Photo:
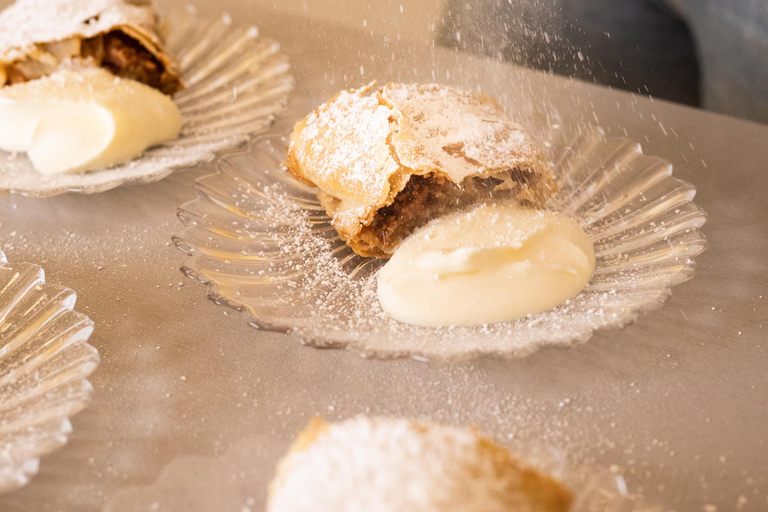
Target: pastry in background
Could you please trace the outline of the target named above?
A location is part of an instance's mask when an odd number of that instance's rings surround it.
[[[415,230],[433,219],[459,208],[487,200],[513,200],[536,206],[541,205],[558,189],[545,158],[530,138],[495,101],[487,96],[434,84],[414,85],[393,83],[377,89],[374,84],[355,90],[343,91],[295,125],[291,138],[286,165],[288,171],[301,181],[319,188],[318,196],[340,236],[357,253],[364,256],[390,257],[398,245]]]
[[[164,49],[158,26],[158,15],[147,0],[19,0],[0,14],[0,151],[27,153],[34,169],[45,175],[82,172],[104,168],[131,160],[147,148],[177,137],[182,125],[182,115],[170,95],[184,88],[177,66]]]
[[[511,455],[509,451],[473,430],[403,419],[372,418],[360,417],[333,424],[316,419],[301,433],[289,452],[280,462],[269,492],[267,512],[564,512],[570,510],[572,493],[556,480],[528,466]]]
[[[164,48],[159,26],[159,17],[149,0],[19,0],[0,13],[0,86],[25,82],[49,75],[68,62],[73,60],[104,68],[117,76],[136,80],[169,95],[184,88],[177,64]]]

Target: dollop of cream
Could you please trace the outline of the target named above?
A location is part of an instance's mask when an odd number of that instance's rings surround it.
[[[515,205],[489,205],[485,204],[471,211],[453,214],[435,220],[409,237],[380,271],[378,278],[378,300],[384,311],[398,321],[421,326],[467,326],[514,320],[529,314],[548,310],[579,294],[589,282],[595,268],[594,250],[588,236],[574,220],[555,212],[534,210]]]
[[[11,152],[26,152],[36,170],[45,175],[79,172],[102,168],[132,159],[149,147],[176,137],[181,127],[182,117],[178,108],[170,98],[150,87],[133,80],[118,78],[101,68],[65,68],[49,76],[27,82],[0,88],[0,149]]]

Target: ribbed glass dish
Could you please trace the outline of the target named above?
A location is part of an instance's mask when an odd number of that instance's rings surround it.
[[[69,418],[83,409],[90,400],[92,388],[87,378],[98,365],[99,358],[96,350],[87,343],[93,329],[93,322],[86,316],[73,311],[76,299],[75,292],[65,287],[45,283],[44,272],[39,266],[23,263],[10,265],[0,251],[0,493],[26,484],[37,473],[40,457],[64,445],[72,429]]]
[[[67,192],[95,193],[105,191],[126,183],[148,183],[162,179],[176,170],[212,160],[218,151],[234,147],[271,125],[275,114],[283,110],[294,84],[287,56],[281,53],[277,42],[259,37],[256,27],[238,26],[226,15],[216,19],[203,19],[191,8],[169,14],[167,47],[178,59],[187,88],[173,97],[182,113],[184,122],[178,138],[147,150],[134,160],[102,170],[76,174],[45,176],[35,171],[26,155],[0,152],[0,193],[14,193],[35,197],[51,196]]]
[[[196,183],[197,199],[180,207],[178,214],[185,227],[175,237],[175,244],[190,255],[182,269],[186,274],[207,284],[210,299],[247,312],[253,326],[292,333],[308,344],[320,347],[350,347],[368,356],[424,358],[450,360],[481,356],[522,357],[548,345],[566,346],[587,340],[595,329],[625,326],[642,312],[659,306],[670,296],[670,288],[694,276],[694,257],[705,249],[706,241],[699,229],[705,222],[706,214],[692,202],[695,187],[672,177],[672,165],[661,159],[643,155],[640,145],[629,140],[608,137],[597,127],[584,127],[572,134],[553,126],[544,142],[561,190],[546,206],[569,215],[581,223],[595,246],[597,269],[588,287],[577,297],[549,311],[531,315],[517,321],[470,327],[423,328],[398,323],[383,313],[376,300],[376,274],[383,262],[357,256],[340,240],[315,196],[315,191],[290,178],[282,169],[286,139],[274,135],[252,142],[250,150],[231,154],[219,162],[219,173],[200,178]]]
[[[164,468],[155,482],[146,486],[130,486],[119,490],[104,506],[103,512],[144,512],[148,510],[180,510],[200,512],[218,512],[224,510],[264,512],[269,484],[272,479],[276,462],[288,449],[267,435],[243,440],[233,449],[219,457],[189,455],[176,458]],[[537,468],[558,478],[574,492],[574,502],[570,512],[661,512],[661,508],[648,506],[640,497],[631,495],[622,475],[605,470],[569,464],[565,452],[548,447],[526,445],[508,447],[516,454]]]

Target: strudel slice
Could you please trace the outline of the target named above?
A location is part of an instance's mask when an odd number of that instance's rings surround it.
[[[176,63],[164,49],[157,13],[149,0],[18,0],[0,14],[0,87],[29,81],[49,75],[71,61],[79,61],[104,68],[120,77],[136,80],[170,95],[184,88]]]
[[[414,85],[394,83],[379,88],[373,83],[360,89],[343,91],[295,125],[289,145],[286,167],[297,179],[319,188],[318,196],[340,236],[357,253],[364,256],[389,257],[400,243],[417,228],[446,213],[478,202],[498,200],[513,200],[538,206],[543,204],[557,189],[547,161],[531,139],[494,100],[487,96],[434,84]]]

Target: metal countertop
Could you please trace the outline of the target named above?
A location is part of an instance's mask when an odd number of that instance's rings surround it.
[[[185,256],[169,242],[180,226],[175,216],[176,207],[193,198],[192,182],[211,167],[181,172],[157,184],[124,187],[94,196],[71,194],[43,200],[0,196],[0,246],[10,261],[28,261],[44,266],[48,280],[77,290],[78,308],[97,323],[91,343],[99,349],[103,361],[91,379],[96,391],[91,405],[73,420],[74,432],[66,447],[43,459],[39,475],[26,487],[0,498],[0,510],[98,510],[119,492],[152,494],[157,476],[203,483],[212,503],[227,504],[227,486],[205,472],[206,467],[234,471],[248,449],[260,452],[252,483],[270,480],[275,460],[314,413],[336,420],[360,413],[407,415],[478,426],[494,436],[558,447],[575,463],[622,470],[631,491],[641,490],[648,502],[676,510],[768,510],[768,127],[545,75],[444,50],[431,51],[428,42],[385,40],[382,36],[300,17],[277,16],[269,6],[232,1],[198,2],[201,12],[229,11],[237,23],[258,23],[264,35],[278,39],[291,58],[297,83],[288,111],[278,119],[275,129],[285,131],[300,117],[339,90],[372,80],[436,80],[470,87],[476,83],[508,105],[536,101],[559,110],[565,123],[598,122],[611,133],[642,142],[645,153],[671,160],[677,175],[698,188],[697,202],[710,216],[703,230],[710,242],[693,280],[674,288],[671,301],[624,329],[599,332],[588,343],[574,348],[545,350],[520,361],[479,360],[455,365],[427,364],[411,360],[369,361],[350,351],[307,349],[289,336],[258,331],[247,325],[243,315],[208,302],[204,287],[178,272]],[[208,510],[202,502],[178,510]]]

